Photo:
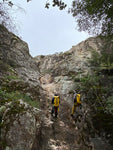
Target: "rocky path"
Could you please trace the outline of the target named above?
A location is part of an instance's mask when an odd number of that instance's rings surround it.
[[[91,149],[91,147],[88,142],[87,144],[83,138],[82,133],[84,121],[83,116],[81,119],[79,116],[77,120],[77,115],[76,114],[74,119],[70,116],[71,112],[71,107],[67,102],[62,99],[60,99],[60,103],[58,119],[57,120],[53,117],[51,117],[51,108],[52,108],[50,96],[52,99],[51,95],[53,95],[53,94],[50,89],[54,89],[54,85],[53,83],[48,85],[45,84],[42,86],[44,90],[43,89],[42,96],[42,105],[41,107],[43,111],[43,116],[42,129],[40,141],[40,150],[84,150],[82,149],[86,150]],[[83,146],[84,145],[86,146]]]
[[[84,125],[84,118],[79,116],[77,120],[77,115],[75,115],[75,118],[71,118],[70,114],[71,112],[71,108],[69,104],[65,101],[62,100],[60,106],[60,108],[58,118],[57,120],[52,118],[51,117],[50,110],[51,112],[51,107],[48,107],[48,111],[46,108],[45,112],[47,112],[44,114],[47,114],[42,125],[42,141],[46,141],[44,143],[46,144],[42,145],[41,150],[78,150],[93,150],[93,146],[90,143],[86,142],[88,140],[83,138],[85,137],[88,138],[88,135],[85,135],[84,131],[83,133]]]
[[[65,104],[61,103],[64,105],[65,105],[65,112],[63,112],[64,110],[62,108],[63,106],[60,107],[59,115],[57,120],[53,117],[51,117],[51,114],[47,115],[47,118],[46,116],[42,125],[42,132],[43,130],[42,136],[42,140],[44,140],[45,145],[42,146],[42,149],[53,150],[70,150],[79,149],[78,146],[76,138],[77,139],[78,130],[75,126],[73,121],[70,116],[69,110],[69,106]],[[47,112],[48,114],[48,111]]]
[[[51,101],[55,91],[59,91],[59,95],[60,93],[60,88],[58,84],[54,81],[50,75],[45,75],[40,78],[41,85],[42,89],[41,95],[41,107],[43,115],[42,120],[41,131],[41,135],[39,140],[38,138],[39,144],[38,149],[41,150],[99,150],[98,145],[104,149],[105,147],[105,143],[101,138],[99,144],[97,145],[95,141],[98,141],[98,135],[97,138],[92,138],[95,137],[95,132],[92,123],[90,115],[90,111],[88,106],[84,104],[82,109],[77,108],[73,118],[70,116],[72,107],[68,102],[65,96],[65,101],[61,95],[60,96],[60,103],[58,119],[56,120],[52,118],[51,117],[51,112],[52,106]],[[100,143],[102,143],[103,141],[104,145]],[[38,150],[36,149],[38,148],[34,149],[32,150]],[[93,137],[90,136],[92,135]],[[112,149],[107,149],[110,150]]]
[[[52,107],[51,100],[54,94],[55,90],[58,91],[58,87],[56,87],[57,85],[51,80],[50,76],[45,76],[41,78],[42,88],[42,97],[41,102],[42,106],[41,107],[43,115],[42,121],[43,120],[41,128],[41,134],[40,139],[37,140],[41,142],[39,142],[38,149],[39,150],[100,150],[100,147],[104,150],[112,150],[108,144],[102,139],[98,139],[98,136],[95,138],[91,138],[91,134],[95,137],[95,132],[93,129],[93,127],[89,111],[87,105],[83,104],[83,107],[80,111],[80,108],[76,108],[76,111],[74,115],[74,118],[71,117],[71,110],[72,108],[66,99],[62,99],[62,96],[60,96],[60,103],[58,119],[56,121],[55,118],[51,118],[51,111]],[[37,148],[35,149],[32,150],[37,150]],[[107,149],[106,148],[107,145]]]

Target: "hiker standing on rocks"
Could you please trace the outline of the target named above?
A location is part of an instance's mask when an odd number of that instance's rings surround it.
[[[81,99],[81,95],[79,94],[75,91],[74,92],[74,97],[73,95],[74,104],[72,108],[71,116],[73,117],[73,115],[77,106],[80,106],[81,108],[81,102],[82,104]]]
[[[59,108],[60,99],[58,95],[59,94],[55,94],[53,98],[52,99],[52,104],[53,104],[51,113],[52,117],[55,112],[55,117],[56,119],[58,114]]]

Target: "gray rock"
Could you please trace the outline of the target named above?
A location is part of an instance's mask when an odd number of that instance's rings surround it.
[[[39,133],[37,132],[40,128],[41,123],[40,125],[41,120],[40,115],[40,111],[37,109],[33,109],[26,103],[21,100],[17,104],[16,109],[18,109],[18,111],[14,110],[15,108],[12,107],[13,104],[12,103],[8,104],[9,106],[6,110],[3,115],[2,122],[4,125],[1,130],[1,139],[7,143],[5,150],[31,150],[33,146],[36,136],[36,131],[39,135],[40,137],[40,131]]]

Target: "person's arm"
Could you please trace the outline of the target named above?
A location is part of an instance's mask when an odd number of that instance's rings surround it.
[[[52,99],[52,104],[54,104],[54,96]]]
[[[76,101],[76,94],[74,94],[73,98],[74,104]]]

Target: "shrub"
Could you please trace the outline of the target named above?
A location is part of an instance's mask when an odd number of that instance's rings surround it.
[[[9,75],[5,77],[6,79],[11,80],[11,79],[16,80],[18,79],[18,76],[13,75]]]
[[[38,100],[34,100],[34,101],[26,94],[20,93],[22,92],[14,91],[13,91],[9,93],[6,91],[2,89],[0,89],[0,105],[4,105],[5,103],[10,101],[15,100],[15,101],[21,99],[23,100],[32,106],[35,107],[39,108],[39,101]]]
[[[98,52],[97,53],[94,49],[91,54],[92,55],[90,60],[87,61],[91,64],[90,65],[95,67],[100,66],[101,62],[101,56]]]
[[[108,113],[113,115],[113,95],[112,95],[108,97],[106,101],[106,104],[105,113]]]

